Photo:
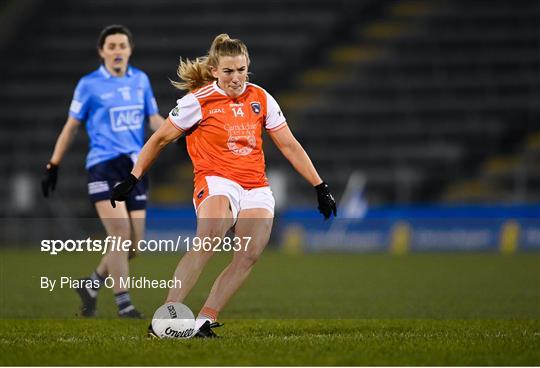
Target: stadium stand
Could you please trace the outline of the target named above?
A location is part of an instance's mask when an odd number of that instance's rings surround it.
[[[268,88],[279,100],[293,129],[337,194],[342,192],[352,171],[362,171],[367,177],[366,195],[370,203],[404,203],[442,200],[455,202],[540,200],[540,153],[538,111],[540,55],[539,42],[540,6],[537,1],[523,0],[518,7],[507,1],[345,1],[272,0],[255,4],[246,0],[221,1],[215,0],[195,1],[137,0],[86,0],[78,1],[35,2],[35,14],[27,15],[17,34],[4,46],[1,64],[0,169],[12,182],[2,188],[2,211],[35,211],[42,214],[61,211],[76,215],[92,214],[85,192],[84,155],[86,151],[86,135],[80,134],[61,167],[60,196],[70,198],[69,207],[62,210],[40,199],[37,186],[38,174],[52,151],[52,145],[63,124],[76,80],[98,64],[94,46],[98,31],[109,23],[124,23],[134,31],[136,48],[132,63],[146,71],[151,78],[162,114],[166,114],[179,95],[167,82],[174,77],[178,57],[198,57],[216,34],[224,31],[247,42],[252,56],[252,80]],[[154,171],[153,200],[163,202],[188,201],[191,194],[191,164],[180,148],[168,148]],[[287,172],[290,204],[312,203],[312,195],[271,144],[265,144],[270,169]],[[18,205],[13,187],[29,181],[35,189],[30,206]]]
[[[538,23],[540,15],[539,2],[523,0],[518,7],[507,1],[398,1],[389,3],[379,18],[353,27],[350,41],[327,51],[324,63],[299,77],[298,82],[303,88],[287,95],[289,99],[285,109],[295,109],[296,132],[307,141],[317,163],[324,162],[330,177],[337,178],[342,189],[351,171],[361,169],[368,177],[367,197],[373,203],[403,203],[444,200],[459,202],[531,201],[540,199],[537,184],[539,171],[537,142],[538,122],[538,75],[540,63]],[[494,156],[515,153],[515,158],[504,159],[503,169]],[[504,185],[490,179],[495,175],[499,176]]]

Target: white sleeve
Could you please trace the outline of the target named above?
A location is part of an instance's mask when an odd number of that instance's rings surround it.
[[[175,126],[184,131],[190,129],[202,119],[202,112],[200,104],[197,98],[191,93],[189,93],[177,101],[177,106],[172,109],[168,116],[170,120]]]
[[[265,124],[265,128],[270,131],[275,130],[282,128],[286,124],[286,120],[277,102],[269,93],[265,91],[266,96],[267,100],[267,111]]]

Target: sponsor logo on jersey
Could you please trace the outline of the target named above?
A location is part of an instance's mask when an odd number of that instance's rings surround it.
[[[259,114],[261,110],[261,104],[258,102],[251,102],[251,106],[252,110],[255,114]]]
[[[246,124],[225,124],[224,127],[228,132],[229,136],[227,142],[227,146],[232,153],[239,156],[245,156],[250,154],[256,146],[256,139],[255,132],[257,127],[257,123],[250,124],[248,123]]]
[[[222,108],[217,108],[209,110],[209,114],[225,113],[225,110]]]
[[[114,107],[109,110],[110,119],[113,131],[117,132],[131,130],[136,130],[141,128],[144,120],[144,105],[133,105],[131,106]]]

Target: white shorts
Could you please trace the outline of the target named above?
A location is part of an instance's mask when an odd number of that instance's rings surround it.
[[[235,220],[241,210],[257,208],[264,208],[274,214],[275,199],[269,186],[247,190],[232,180],[217,176],[207,176],[196,185],[193,198],[194,207],[196,212],[201,204],[207,199],[212,196],[221,195],[228,197],[230,203],[233,216]]]

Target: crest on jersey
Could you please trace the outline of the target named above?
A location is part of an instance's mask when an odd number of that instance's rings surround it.
[[[261,110],[261,106],[259,102],[251,102],[251,107],[253,111],[255,114],[259,114]]]
[[[124,87],[117,88],[118,92],[120,92],[124,100],[127,101],[131,100],[131,88],[128,86]]]

